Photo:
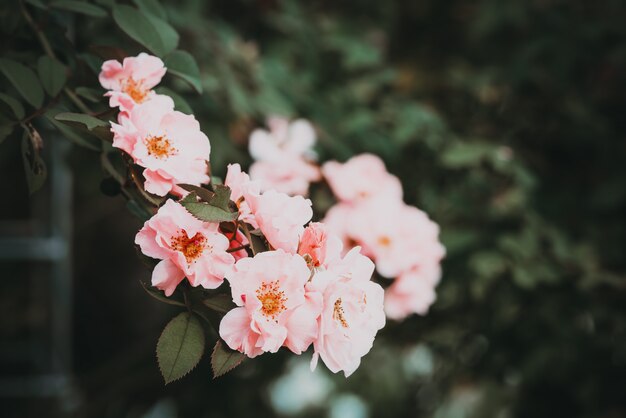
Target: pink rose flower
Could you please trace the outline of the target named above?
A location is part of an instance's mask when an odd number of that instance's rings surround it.
[[[441,269],[439,264],[431,263],[423,266],[415,267],[408,271],[401,274],[385,292],[385,311],[388,317],[397,320],[403,319],[412,313],[416,313],[420,315],[425,315],[430,307],[436,299],[435,288],[439,281],[441,274]]]
[[[352,218],[359,214],[359,206],[341,202],[332,206],[327,212],[322,222],[326,227],[330,231],[342,241],[343,245],[343,252],[346,252],[358,245],[353,236]]]
[[[314,160],[316,156],[312,149],[316,141],[316,135],[313,126],[307,121],[303,119],[296,120],[290,123],[288,119],[280,117],[269,117],[267,123],[269,127],[269,131],[262,129],[257,129],[252,132],[249,142],[249,151],[253,158],[258,161],[278,161],[285,155],[304,157],[310,160]]]
[[[170,296],[181,281],[186,277],[192,286],[201,286],[208,289],[216,289],[223,281],[225,276],[231,272],[235,261],[233,256],[225,251],[229,248],[228,239],[218,231],[218,224],[203,222],[195,218],[180,204],[172,200],[167,200],[154,216],[147,221],[136,236],[135,242],[146,256],[161,260],[153,270],[152,279],[152,285],[165,292],[165,296]]]
[[[352,250],[338,263],[328,270],[317,272],[307,286],[309,292],[317,292],[321,294],[323,309],[318,321],[319,333],[314,343],[314,353],[311,363],[311,369],[316,368],[319,357],[334,374],[342,370],[347,378],[360,366],[361,358],[369,352],[378,330],[385,326],[385,316],[383,308],[384,291],[381,287],[370,280],[374,267],[373,262],[361,254],[358,247]]]
[[[260,183],[257,181],[251,181],[249,175],[241,170],[240,164],[229,164],[224,184],[231,189],[231,200],[236,203],[240,214],[238,219],[251,225],[255,228],[259,228],[255,218],[250,209],[248,201],[251,196],[258,196],[260,193]]]
[[[350,159],[344,164],[332,160],[323,165],[322,172],[337,199],[344,202],[355,202],[374,197],[380,197],[401,200],[403,195],[401,183],[397,177],[387,172],[385,165],[380,158],[372,154],[361,154]]]
[[[126,112],[132,110],[135,105],[143,103],[150,100],[158,95],[152,90],[159,83],[166,72],[163,61],[157,57],[149,55],[145,53],[141,53],[136,57],[128,57],[123,60],[123,64],[115,60],[109,60],[104,62],[99,77],[100,84],[106,89],[111,90],[105,95],[110,97],[109,101],[110,107],[119,107],[121,111]]]
[[[363,206],[363,218],[354,220],[357,224],[352,234],[357,241],[363,245],[364,254],[372,256],[375,261],[377,271],[384,277],[390,278],[395,277],[415,266],[427,264],[439,264],[445,253],[445,249],[439,241],[439,228],[437,224],[431,221],[423,211],[403,203],[389,205],[385,201],[377,200]],[[366,224],[370,228],[363,228]]]
[[[353,205],[341,204],[330,210],[324,221],[332,231],[339,234],[346,241],[350,241],[363,247],[363,253],[375,260],[377,272],[381,275],[388,278],[395,277],[415,266],[427,263],[434,263],[438,264],[445,254],[445,249],[438,240],[439,230],[438,225],[430,220],[425,213],[414,207],[405,204],[401,201],[396,202],[388,199],[375,198]]]
[[[310,267],[316,269],[323,268],[325,269],[340,259],[343,245],[341,241],[337,236],[330,234],[327,226],[322,223],[316,222],[312,222],[304,229],[297,252],[304,257]]]
[[[310,162],[315,160],[316,156],[312,149],[316,141],[316,136],[313,126],[307,121],[302,119],[289,123],[288,119],[278,117],[268,118],[269,131],[258,129],[252,132],[249,142],[249,152],[256,161],[250,168],[250,174],[253,179],[262,181],[262,190],[268,190],[272,189],[292,195],[307,195],[310,182],[320,181],[321,176],[319,168]]]
[[[275,249],[282,249],[291,253],[296,253],[300,239],[304,231],[304,225],[310,221],[313,214],[311,206],[311,201],[300,196],[292,196],[272,190],[269,190],[258,196],[249,195],[246,199],[258,225],[263,234],[270,244]]]
[[[226,314],[220,323],[219,334],[230,348],[244,353],[251,358],[265,352],[276,352],[284,344],[295,352],[300,352],[310,345],[316,335],[317,319],[321,305],[315,296],[309,297],[305,296],[305,286],[311,273],[303,258],[296,254],[289,254],[281,250],[259,253],[255,257],[242,259],[237,262],[233,271],[226,277],[230,284],[233,300],[237,306]]]
[[[310,183],[319,181],[321,177],[319,168],[316,166],[300,158],[285,156],[280,163],[267,161],[257,161],[250,166],[250,174],[253,179],[261,180],[263,190],[273,189],[291,195],[307,195]]]
[[[209,182],[206,163],[209,159],[211,147],[208,138],[200,130],[199,122],[192,116],[178,112],[161,100],[153,100],[137,106],[127,115],[120,115],[119,124],[111,123],[114,135],[113,146],[122,149],[132,157],[135,163],[145,168],[144,173],[146,191],[159,196],[164,196],[171,192],[177,195],[183,195],[185,191],[176,184],[183,183],[198,185]]]

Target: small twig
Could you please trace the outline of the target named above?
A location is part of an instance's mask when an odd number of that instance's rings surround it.
[[[94,115],[94,113],[72,90],[67,87],[65,87],[63,91],[74,104],[83,112],[92,115]]]
[[[254,247],[250,233],[245,223],[244,224],[242,221],[241,226],[245,235],[248,240],[248,241],[254,257],[256,255],[256,251]]]
[[[56,56],[47,38],[44,33],[41,29],[35,22],[22,1],[20,1],[21,10],[24,17],[27,22],[35,32],[36,35],[46,54],[52,58],[56,59]]]
[[[231,253],[235,252],[248,248],[250,248],[250,244],[244,244],[244,245],[234,248],[230,248],[226,250],[227,253]]]
[[[191,304],[189,300],[188,293],[188,289],[187,287],[183,287],[183,295],[185,306],[186,306],[189,313],[192,314],[193,312],[193,308],[192,310]]]
[[[23,2],[20,2],[20,8],[25,19],[34,31],[45,53],[50,57],[56,60],[57,58],[45,34],[36,23],[28,11]],[[85,103],[71,90],[67,87],[64,87],[63,91],[72,102],[83,112],[91,115],[93,113]]]

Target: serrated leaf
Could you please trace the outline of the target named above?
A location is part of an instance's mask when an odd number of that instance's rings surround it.
[[[161,38],[162,44],[164,48],[163,50],[163,54],[168,54],[176,49],[178,45],[179,41],[179,36],[177,32],[170,24],[156,16],[155,16],[146,12],[145,16],[150,22],[156,30]]]
[[[67,79],[66,68],[57,60],[47,56],[41,56],[38,61],[37,69],[39,77],[44,88],[51,97],[55,97],[61,90],[65,84]]]
[[[203,300],[202,303],[209,308],[217,312],[222,313],[226,313],[236,307],[232,299],[229,295],[223,294],[217,294]]]
[[[191,214],[198,219],[207,222],[222,222],[235,220],[238,216],[238,212],[231,212],[230,210],[226,210],[221,207],[215,206],[210,203],[198,202],[196,192],[190,193],[183,199],[180,202],[186,209]]]
[[[209,190],[202,187],[188,184],[179,184],[180,187],[187,191],[195,193],[197,197],[206,202],[209,202],[214,197],[214,193]],[[192,201],[194,200],[189,200]]]
[[[215,185],[215,193],[213,198],[208,202],[214,206],[227,210],[229,209],[229,205],[231,193],[231,189],[227,186],[223,185]]]
[[[165,11],[160,3],[156,0],[132,0],[139,8],[139,9],[148,14],[153,15],[162,19],[166,19],[166,15]]]
[[[39,150],[41,147],[42,140],[38,132],[30,125],[28,125],[27,129],[24,130],[21,147],[22,155],[26,176],[28,188],[31,195],[41,188],[45,182],[47,175],[47,169],[45,163],[40,157]]]
[[[242,363],[245,358],[245,355],[237,351],[235,351],[226,346],[221,340],[218,340],[213,350],[211,357],[211,363],[214,379],[227,373]]]
[[[98,6],[89,3],[85,1],[67,0],[58,0],[50,3],[51,7],[94,17],[106,17],[107,13],[105,10]]]
[[[199,68],[194,58],[187,51],[177,50],[171,53],[164,58],[164,62],[168,72],[179,77],[188,83],[200,94],[202,93],[202,87]]]
[[[34,107],[37,108],[41,107],[44,97],[44,93],[41,84],[34,71],[20,63],[6,58],[0,58],[0,70],[14,86],[24,99]]]
[[[166,384],[179,379],[189,373],[199,362],[204,352],[205,344],[205,340],[204,331],[200,322],[197,317],[187,312],[183,312],[175,317],[167,324],[160,337],[157,344],[157,359],[161,372]]]
[[[124,5],[116,5],[113,9],[113,18],[117,25],[131,38],[148,48],[150,51],[159,56],[163,56],[165,47],[158,32],[152,23],[145,14],[130,6]]]
[[[21,120],[25,116],[25,112],[23,107],[21,103],[16,99],[10,96],[0,92],[0,99],[10,107],[13,113],[17,120]]]

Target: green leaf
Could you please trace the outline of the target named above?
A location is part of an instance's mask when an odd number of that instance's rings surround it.
[[[221,208],[225,210],[229,210],[229,205],[231,193],[231,189],[229,187],[222,185],[215,185],[215,194],[213,198],[208,202],[214,206]]]
[[[215,192],[207,202],[199,202],[197,199],[198,196],[196,192],[191,192],[183,199],[180,202],[193,216],[200,220],[207,222],[223,222],[236,220],[238,216],[238,212],[232,212],[229,206],[231,190],[225,186],[218,185]]]
[[[202,200],[200,201],[208,202],[213,199],[215,194],[211,191],[203,187],[194,185],[186,184],[179,184],[180,187],[187,191],[193,192]]]
[[[459,168],[476,166],[489,157],[496,147],[488,144],[473,142],[459,142],[448,148],[441,156],[441,161],[444,166],[451,168]]]
[[[97,118],[87,114],[63,112],[64,113],[58,113],[54,118],[58,121],[62,122],[70,126],[85,130],[103,140],[108,141],[112,141],[112,135],[109,122]]]
[[[159,94],[170,96],[174,102],[176,110],[177,110],[183,113],[189,114],[193,114],[193,111],[191,107],[182,96],[170,89],[166,87],[159,87],[154,90]]]
[[[58,0],[51,3],[50,4],[51,7],[82,14],[94,17],[106,17],[107,13],[105,10],[98,6],[89,3],[85,1],[67,0]]]
[[[210,309],[220,313],[226,313],[236,307],[232,299],[229,295],[223,294],[217,294],[203,300],[202,303]]]
[[[92,88],[84,87],[77,87],[75,90],[76,94],[83,98],[92,102],[97,103],[104,99],[101,91]]]
[[[181,204],[195,217],[200,220],[207,222],[219,222],[232,221],[236,219],[239,213],[235,212],[229,212],[206,203],[198,202],[192,202],[188,201],[181,201]],[[187,196],[196,197],[195,193],[191,193]]]
[[[127,200],[126,206],[130,213],[136,217],[143,222],[144,222],[151,218],[153,214],[147,210],[144,206],[140,204],[135,200]],[[127,190],[129,189],[124,189]]]
[[[46,118],[63,136],[77,145],[96,151],[100,151],[102,147],[99,139],[86,132],[82,132],[72,128],[63,122],[58,121],[54,118],[60,113],[57,109],[52,109],[45,113]]]
[[[113,18],[117,25],[131,38],[148,48],[150,51],[159,56],[163,56],[165,47],[159,33],[147,16],[131,6],[123,5],[116,5],[113,9]]]
[[[150,22],[156,30],[161,38],[162,44],[164,48],[163,50],[163,54],[168,54],[177,48],[179,41],[179,36],[176,30],[169,24],[165,21],[151,14],[145,14],[146,17]]]
[[[41,56],[38,61],[38,71],[39,77],[44,88],[51,97],[55,97],[61,90],[65,84],[67,79],[66,72],[66,68],[57,60],[47,56]]]
[[[218,340],[213,350],[211,357],[211,362],[214,378],[219,377],[227,373],[242,363],[245,358],[245,355],[237,351],[232,350],[225,345],[221,340]]]
[[[179,379],[189,373],[199,362],[204,352],[205,344],[205,340],[204,331],[200,322],[197,317],[187,312],[183,312],[174,318],[167,324],[160,337],[157,344],[157,358],[161,372],[166,384]]]
[[[69,122],[78,123],[83,125],[90,131],[98,127],[108,127],[109,123],[87,114],[83,114],[66,112],[62,112],[57,114],[54,118],[59,121],[64,122]]]
[[[17,120],[21,120],[25,116],[25,112],[23,107],[21,103],[16,99],[10,96],[0,92],[0,99],[10,107]]]
[[[144,12],[165,20],[167,17],[165,11],[160,3],[156,0],[132,0],[137,6],[140,10]]]
[[[40,0],[25,0],[26,2],[38,8],[45,10],[47,9],[47,6]]]
[[[195,60],[187,51],[177,50],[171,53],[164,58],[164,62],[168,72],[179,77],[188,83],[200,94],[202,93],[202,87],[199,68]]]
[[[42,146],[42,139],[38,132],[29,124],[25,130],[22,139],[21,147],[28,188],[31,195],[41,188],[45,182],[47,175],[47,169],[45,164],[39,153]]]
[[[0,58],[0,70],[10,81],[26,101],[36,108],[41,107],[44,97],[42,86],[34,71],[18,62],[4,58]]]

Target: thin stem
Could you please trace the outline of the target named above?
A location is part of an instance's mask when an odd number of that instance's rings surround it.
[[[25,19],[36,35],[45,53],[50,57],[54,59],[58,59],[48,40],[45,34],[36,23],[28,11],[23,2],[20,2],[20,8]],[[67,86],[62,90],[72,102],[83,112],[89,114],[94,114],[85,103],[72,91]]]
[[[36,23],[26,8],[23,2],[20,2],[21,10],[27,22],[31,27],[34,31],[46,54],[52,58],[57,58],[47,38],[44,33]]]
[[[248,248],[250,248],[250,244],[244,244],[244,245],[234,248],[227,249],[226,251],[227,253],[231,253],[235,252]]]
[[[189,313],[192,314],[193,312],[193,310],[190,303],[188,295],[188,291],[187,287],[183,287],[183,294],[185,306],[186,306]]]
[[[256,251],[253,244],[251,236],[246,224],[242,222],[241,225],[242,228],[244,233],[246,236],[249,242],[250,248],[252,251],[254,257],[256,255]]]
[[[88,114],[93,115],[94,113],[72,90],[67,87],[65,87],[63,91],[72,102],[83,112]]]

